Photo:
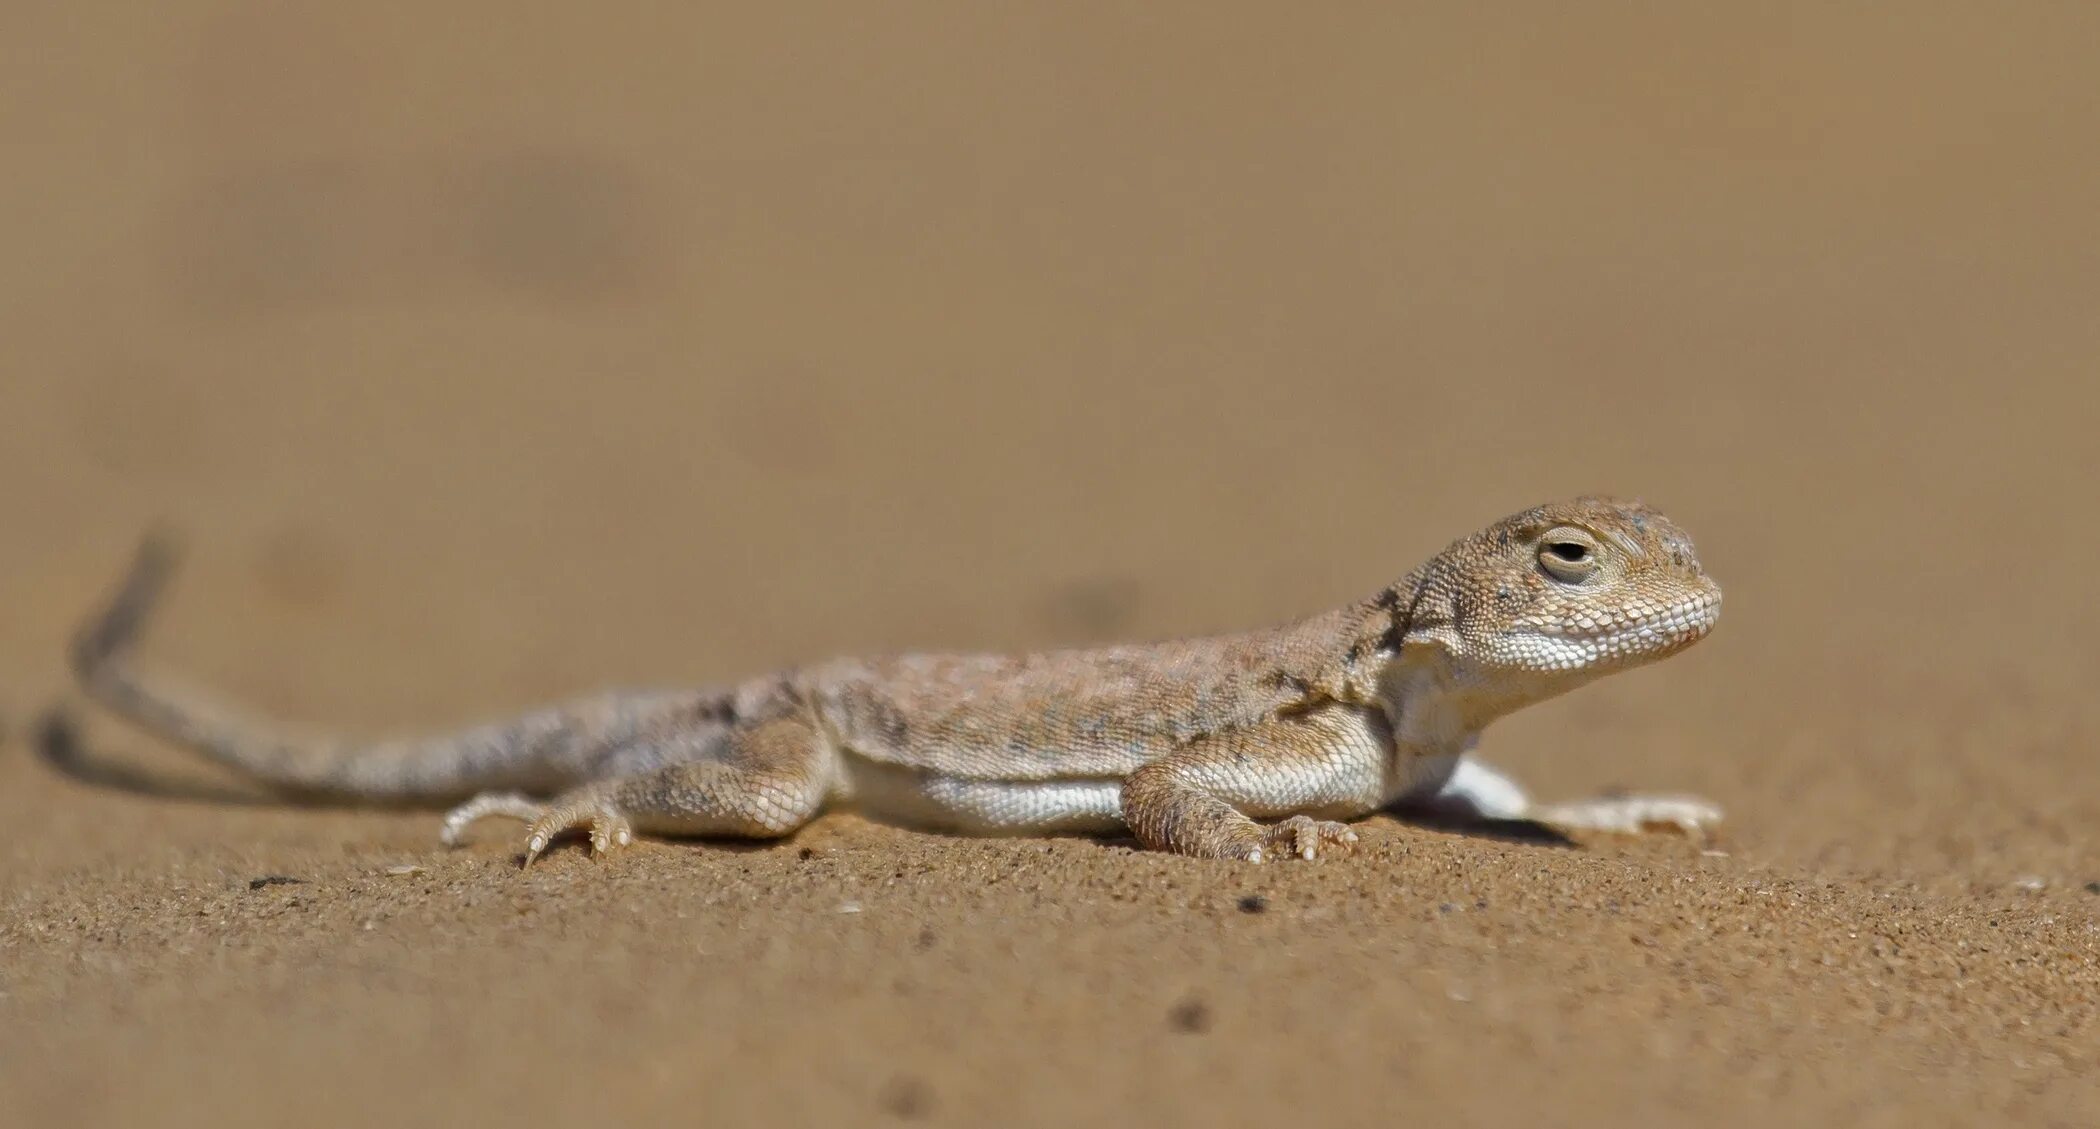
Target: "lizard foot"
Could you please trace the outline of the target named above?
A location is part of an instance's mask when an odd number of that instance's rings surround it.
[[[589,832],[593,856],[600,855],[632,844],[633,830],[628,818],[608,801],[584,797],[558,801],[532,822],[529,831],[523,865],[530,866],[556,837],[568,831],[585,830]]]
[[[445,815],[439,839],[444,846],[453,847],[460,845],[467,827],[485,817],[503,817],[530,823],[540,818],[546,812],[546,806],[521,794],[485,792],[454,808]]]
[[[1713,827],[1722,821],[1722,812],[1715,804],[1692,797],[1656,796],[1623,796],[1541,805],[1526,813],[1529,820],[1563,831],[1626,834],[1672,832],[1701,841],[1709,839]]]
[[[1340,854],[1352,849],[1359,837],[1352,829],[1339,822],[1319,820],[1303,815],[1295,815],[1266,829],[1257,845],[1246,855],[1247,861],[1259,863],[1270,857],[1294,857],[1312,861],[1324,847]]]

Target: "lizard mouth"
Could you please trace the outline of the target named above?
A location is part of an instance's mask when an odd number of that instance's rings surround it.
[[[1665,643],[1679,639],[1695,639],[1707,633],[1717,620],[1721,604],[1720,592],[1715,588],[1682,601],[1624,619],[1576,617],[1572,620],[1528,625],[1531,630],[1541,635],[1587,642],[1621,641]]]
[[[1575,615],[1570,618],[1524,624],[1519,633],[1531,641],[1518,645],[1527,663],[1551,669],[1575,669],[1618,660],[1648,660],[1682,649],[1707,635],[1718,619],[1722,599],[1717,587],[1680,601],[1643,610],[1624,618]]]

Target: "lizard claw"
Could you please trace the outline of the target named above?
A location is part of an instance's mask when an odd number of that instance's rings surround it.
[[[1310,861],[1315,860],[1323,846],[1338,854],[1352,849],[1359,838],[1352,829],[1339,822],[1319,820],[1303,815],[1295,815],[1265,830],[1259,843],[1247,854],[1248,861],[1261,862],[1273,852],[1278,857],[1294,857]]]
[[[625,816],[607,802],[595,800],[572,800],[558,803],[537,818],[530,827],[522,867],[529,867],[547,848],[555,838],[568,831],[585,830],[589,831],[592,853],[594,857],[630,845],[633,840],[633,828]]]

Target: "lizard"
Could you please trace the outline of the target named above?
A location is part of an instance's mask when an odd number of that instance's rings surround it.
[[[1358,841],[1347,821],[1382,809],[1411,807],[1462,820],[1527,821],[1570,836],[1667,830],[1702,836],[1722,818],[1716,805],[1687,795],[1619,795],[1557,803],[1534,802],[1516,781],[1472,755],[1481,730],[1495,719],[1608,674],[1658,661],[1701,640],[1717,622],[1722,597],[1680,526],[1643,502],[1590,495],[1527,509],[1462,538],[1371,597],[1280,626],[1228,635],[1009,655],[917,653],[818,662],[715,688],[611,691],[444,737],[371,741],[296,738],[134,662],[133,648],[174,564],[167,540],[149,536],[107,607],[76,634],[69,658],[78,683],[91,699],[143,729],[209,757],[292,799],[451,807],[439,837],[451,846],[485,816],[523,821],[525,867],[560,837],[587,833],[593,857],[632,844],[638,835],[768,839],[788,836],[830,807],[853,807],[884,821],[962,834],[1131,834],[1144,848],[1251,863],[1343,853]]]

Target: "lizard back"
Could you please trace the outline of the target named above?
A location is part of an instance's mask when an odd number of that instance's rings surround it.
[[[1023,654],[909,654],[831,662],[804,669],[796,680],[842,751],[865,759],[959,779],[1046,780],[1119,777],[1203,736],[1258,723],[1317,700],[1344,696],[1345,663],[1335,649],[1339,612],[1285,628],[1206,638]]]

